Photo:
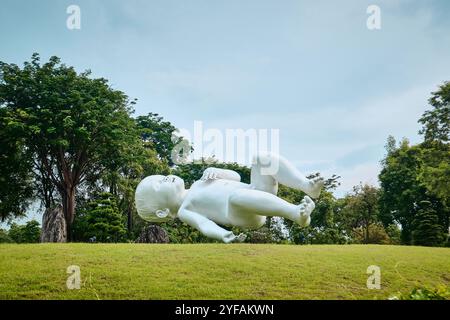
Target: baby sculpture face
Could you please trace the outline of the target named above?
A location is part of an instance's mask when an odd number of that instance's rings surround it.
[[[138,213],[143,219],[152,222],[163,222],[175,217],[180,205],[182,202],[185,191],[184,181],[180,178],[174,175],[165,176],[159,175],[154,175],[146,178],[138,185],[135,196]]]

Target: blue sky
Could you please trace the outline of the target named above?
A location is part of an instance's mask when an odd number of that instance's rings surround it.
[[[387,136],[408,137],[413,142],[419,141],[417,120],[427,107],[427,99],[438,84],[450,79],[450,2],[446,0],[411,1],[389,0],[383,1],[347,0],[343,1],[209,0],[122,0],[33,0],[0,0],[0,61],[19,63],[29,59],[33,52],[39,52],[44,60],[54,54],[79,70],[91,69],[94,75],[108,78],[113,86],[138,99],[136,114],[158,112],[178,127],[192,129],[194,120],[202,120],[206,128],[280,128],[281,152],[301,170],[307,172],[321,171],[326,177],[334,173],[342,175],[342,185],[336,194],[342,195],[360,181],[377,184],[377,175]],[[81,30],[66,29],[66,7],[76,3],[81,9]],[[369,31],[366,26],[367,6],[377,4],[381,10],[381,30]]]

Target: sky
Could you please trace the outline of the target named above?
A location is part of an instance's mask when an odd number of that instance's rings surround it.
[[[39,52],[43,61],[54,55],[81,71],[91,69],[95,77],[106,77],[113,87],[138,100],[135,110],[136,116],[155,111],[179,128],[193,130],[194,121],[202,121],[205,128],[228,129],[280,129],[280,153],[293,162],[304,173],[321,172],[323,176],[340,175],[342,184],[336,192],[336,196],[342,196],[360,182],[376,185],[387,137],[392,134],[397,140],[407,136],[413,144],[420,141],[418,119],[429,107],[427,101],[431,93],[450,76],[450,1],[374,0],[313,1],[289,0],[121,0],[0,0],[0,61],[19,64],[30,59],[33,52]],[[81,11],[81,30],[71,30],[66,27],[68,5],[78,5]],[[369,30],[366,25],[368,5],[377,5],[380,9],[381,29]]]

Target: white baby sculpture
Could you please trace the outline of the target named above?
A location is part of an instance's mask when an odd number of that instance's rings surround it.
[[[263,226],[267,216],[278,216],[292,220],[302,226],[308,226],[310,222],[310,215],[316,206],[310,197],[315,198],[319,196],[324,183],[322,178],[308,179],[284,158],[269,153],[260,154],[254,158],[251,170],[251,184],[240,183],[240,176],[236,171],[214,168],[209,168],[205,170],[201,179],[193,184],[189,190],[185,189],[184,181],[179,177],[172,175],[167,176],[155,175],[147,177],[136,187],[135,200],[138,213],[145,220],[152,222],[163,222],[177,217],[182,221],[196,229],[206,236],[227,243],[244,241],[246,237],[242,234],[237,236],[220,226],[236,226],[248,229],[257,229]],[[309,195],[304,197],[299,205],[292,204],[276,196],[278,189],[278,182],[282,184],[302,191]],[[270,164],[276,160],[278,170],[273,174],[263,174],[263,165]]]

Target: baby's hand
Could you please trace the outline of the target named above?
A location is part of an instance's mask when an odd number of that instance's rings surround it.
[[[242,233],[237,236],[235,235],[230,231],[224,236],[223,241],[224,243],[239,242],[237,243],[244,242],[247,236],[246,235]]]
[[[247,235],[243,233],[242,233],[237,236],[235,238],[234,242],[238,242],[241,243],[245,241],[247,237]]]
[[[199,180],[205,181],[209,180],[213,180],[218,179],[218,170],[215,168],[207,168],[204,172],[202,178]]]

